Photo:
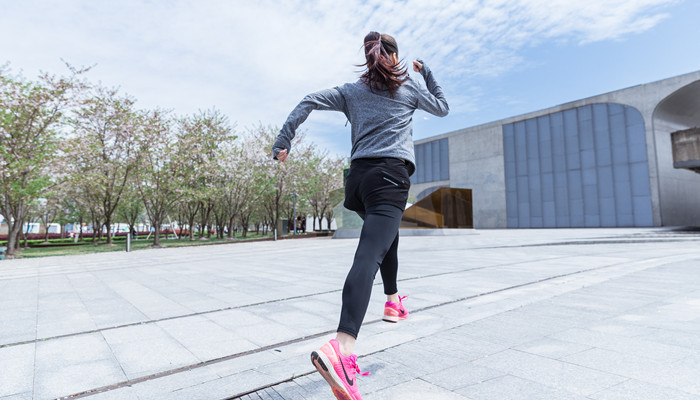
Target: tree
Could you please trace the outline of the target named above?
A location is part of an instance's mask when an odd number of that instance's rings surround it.
[[[178,119],[177,135],[178,145],[178,160],[182,163],[183,179],[183,197],[180,209],[187,216],[190,227],[190,240],[194,239],[192,229],[196,215],[200,215],[200,238],[204,237],[204,229],[210,225],[211,214],[217,206],[223,190],[221,178],[224,174],[222,165],[227,155],[226,151],[236,138],[233,129],[226,116],[216,109],[211,109]]]
[[[74,129],[72,137],[66,143],[65,153],[70,161],[65,163],[71,172],[74,184],[90,186],[91,200],[97,201],[94,207],[107,229],[107,244],[112,244],[111,227],[114,213],[118,206],[124,190],[137,161],[137,135],[139,131],[136,120],[135,100],[128,96],[120,96],[117,89],[110,89],[97,86],[92,89],[91,95],[84,100],[71,119],[71,125]]]
[[[177,143],[172,127],[173,123],[169,115],[162,110],[144,111],[139,118],[139,127],[141,131],[139,138],[138,188],[151,224],[155,230],[153,246],[160,246],[160,231],[167,213],[171,208],[183,195],[182,184],[184,175],[178,161]]]
[[[345,163],[344,159],[340,158],[330,158],[324,155],[320,160],[316,169],[316,173],[311,180],[309,196],[310,203],[314,213],[319,219],[319,229],[322,229],[322,220],[325,215],[328,229],[330,230],[330,224],[333,217],[333,208],[338,202],[342,200],[342,190],[339,197],[333,194],[339,189],[343,188],[342,174]]]
[[[252,132],[253,144],[257,150],[256,154],[255,167],[261,172],[257,179],[260,202],[265,210],[266,218],[269,221],[271,228],[275,230],[284,206],[294,189],[297,180],[301,178],[302,165],[312,147],[302,146],[304,136],[303,132],[298,132],[292,142],[292,151],[285,162],[280,162],[271,158],[271,147],[277,135],[277,130],[270,127],[260,127]]]
[[[36,207],[37,216],[44,227],[45,233],[45,242],[49,243],[49,228],[60,215],[61,211],[61,205],[63,193],[61,191],[57,186],[53,186],[43,192],[44,197],[37,200]]]
[[[32,224],[41,222],[40,215],[41,213],[39,209],[40,205],[40,199],[36,199],[31,202],[27,207],[26,220],[26,228],[21,229],[21,236],[24,243],[23,248],[28,248],[28,234],[31,232]],[[19,237],[16,244],[16,249],[20,250],[21,245]]]
[[[88,212],[79,189],[72,185],[67,184],[63,186],[64,194],[62,202],[62,212],[59,220],[62,224],[73,223],[77,223],[79,227],[78,236],[82,236],[82,226],[87,216]],[[62,227],[62,234],[64,233],[64,229]]]
[[[232,151],[232,156],[227,158],[225,166],[227,184],[224,198],[229,214],[229,237],[231,237],[234,226],[234,218],[238,217],[243,237],[247,237],[247,233],[250,225],[251,217],[256,212],[260,213],[260,197],[262,192],[261,177],[266,174],[262,169],[257,168],[258,162],[261,158],[256,145],[257,139],[249,135],[236,147]]]
[[[294,146],[295,156],[292,160],[288,160],[284,163],[289,163],[288,170],[288,191],[283,195],[282,202],[284,206],[283,211],[283,217],[285,217],[296,225],[296,218],[300,216],[304,217],[309,205],[308,199],[312,184],[319,171],[319,165],[322,158],[314,144],[307,144],[302,141]]]
[[[226,183],[223,176],[221,176],[215,181],[219,182],[215,185],[220,189],[216,191],[216,197],[213,198],[214,202],[213,212],[214,216],[214,225],[216,232],[216,237],[219,239],[223,239],[229,217],[227,205],[225,199],[225,185]]]
[[[323,196],[321,202],[321,215],[326,215],[327,227],[329,231],[331,228],[331,222],[333,218],[334,208],[344,198],[343,181],[343,170],[346,165],[343,158],[327,158],[322,165],[321,184]]]
[[[103,225],[101,217],[102,215],[98,209],[98,202],[94,198],[94,194],[86,193],[85,197],[88,208],[93,233],[91,241],[93,243],[101,241],[103,230]]]
[[[313,158],[309,161],[314,168],[311,169],[311,173],[307,182],[305,196],[308,200],[313,216],[313,224],[312,229],[314,229],[317,218],[319,222],[319,230],[321,230],[321,224],[324,210],[322,209],[324,197],[323,178],[323,171],[321,168],[325,155],[315,154]]]
[[[184,225],[183,222],[187,222],[187,226],[189,227],[189,231],[188,235],[190,240],[194,240],[194,229],[195,219],[198,213],[201,206],[201,203],[199,199],[194,199],[191,198],[187,199],[183,199],[180,204],[179,209],[179,213],[183,215],[180,222],[181,226]],[[192,194],[188,193],[182,196],[185,197]]]
[[[16,256],[16,242],[31,202],[39,198],[46,187],[50,185],[49,170],[56,153],[56,149],[59,138],[59,127],[64,111],[71,106],[77,92],[86,87],[78,78],[86,69],[81,70],[71,69],[72,75],[60,78],[44,73],[40,75],[37,82],[26,81],[21,77],[12,77],[0,67],[0,189],[2,193],[0,204],[0,212],[7,221],[9,230],[7,257]]]
[[[116,214],[119,219],[126,221],[129,226],[129,233],[136,231],[136,226],[142,218],[144,214],[144,203],[138,191],[137,184],[134,179],[130,179],[123,191],[119,204],[116,210]]]

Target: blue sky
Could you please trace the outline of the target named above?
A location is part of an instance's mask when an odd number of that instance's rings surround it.
[[[700,45],[697,23],[700,18],[699,0],[580,0],[340,1],[331,0],[247,1],[200,0],[196,1],[0,0],[0,62],[32,79],[42,70],[58,74],[68,73],[60,58],[76,65],[95,65],[88,79],[117,87],[138,99],[140,108],[163,107],[181,115],[212,107],[220,108],[241,131],[259,124],[281,126],[289,112],[305,94],[357,79],[357,64],[362,62],[361,42],[367,31],[375,30],[396,36],[402,58],[408,61],[421,56],[431,68],[448,97],[452,113],[441,120],[418,111],[414,118],[414,138],[419,139],[647,82],[658,80],[700,69]],[[350,134],[342,114],[315,111],[302,127],[310,140],[334,154],[350,155]]]

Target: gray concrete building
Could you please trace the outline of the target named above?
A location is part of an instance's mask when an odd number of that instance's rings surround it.
[[[674,168],[671,133],[700,126],[700,70],[687,74],[579,100],[534,112],[444,134],[415,142],[417,170],[413,177],[410,198],[416,202],[439,187],[472,188],[474,228],[511,228],[700,226],[700,175],[688,169]]]

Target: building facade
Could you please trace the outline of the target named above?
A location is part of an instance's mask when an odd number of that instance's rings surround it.
[[[700,175],[686,169],[674,169],[670,133],[700,126],[700,71],[691,73],[588,98],[519,116],[456,131],[415,142],[417,170],[412,179],[411,197],[415,202],[440,187],[472,188],[474,228],[640,227],[647,226],[700,226]]]

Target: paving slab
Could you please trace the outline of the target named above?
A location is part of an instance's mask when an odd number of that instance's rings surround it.
[[[662,399],[685,400],[700,400],[700,396],[689,394],[670,388],[630,379],[620,384],[590,396],[594,400],[623,400],[632,399],[647,400]]]
[[[29,393],[30,398],[34,383],[26,378],[34,375],[35,349],[36,345],[33,343],[10,347],[0,348],[0,381],[0,398],[4,398],[10,396],[17,396],[22,397]]]

